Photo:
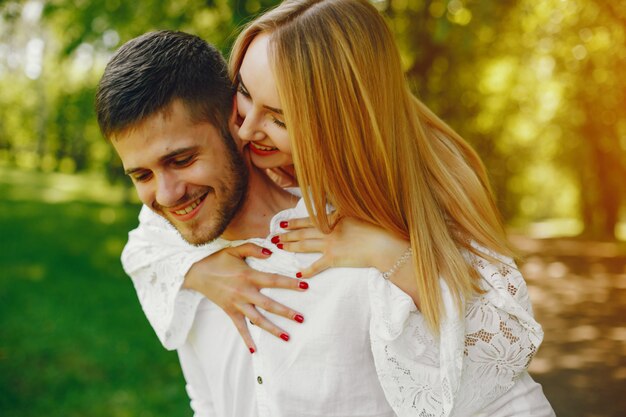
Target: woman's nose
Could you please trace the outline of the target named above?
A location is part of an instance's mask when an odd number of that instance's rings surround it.
[[[262,122],[258,116],[255,111],[249,111],[244,115],[239,114],[244,118],[239,129],[239,135],[242,140],[249,141],[256,141],[264,139],[266,135],[262,128]]]

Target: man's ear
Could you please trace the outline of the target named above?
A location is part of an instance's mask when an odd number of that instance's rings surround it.
[[[238,116],[237,104],[235,95],[233,97],[231,109],[231,113],[229,118],[228,123],[229,130],[237,148],[240,151],[242,151],[244,143],[241,140],[238,133],[239,131],[239,127],[236,123]]]
[[[234,124],[238,115],[238,112],[236,95],[233,95],[232,100],[231,109],[231,113],[229,118],[229,122],[230,124]]]

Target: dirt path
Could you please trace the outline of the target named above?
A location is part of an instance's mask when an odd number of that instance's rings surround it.
[[[530,368],[533,377],[544,386],[544,390],[559,417],[626,417],[626,243],[593,242],[571,239],[555,239],[537,240],[516,236],[510,239],[525,255],[521,268],[529,285],[536,316],[544,328],[545,334],[544,342]]]

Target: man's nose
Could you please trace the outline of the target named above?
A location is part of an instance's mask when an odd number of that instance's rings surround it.
[[[170,173],[164,173],[157,178],[157,189],[155,198],[157,203],[161,206],[166,207],[173,207],[181,201],[185,194],[185,182],[183,181],[177,176]]]

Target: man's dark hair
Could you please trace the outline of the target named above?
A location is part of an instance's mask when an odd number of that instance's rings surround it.
[[[121,132],[170,105],[176,99],[182,100],[194,121],[208,121],[222,133],[228,132],[228,119],[232,109],[233,89],[225,60],[217,49],[198,37],[184,32],[166,31],[156,31],[147,33],[129,41],[119,48],[107,65],[98,87],[95,105],[100,128],[105,138]]]

